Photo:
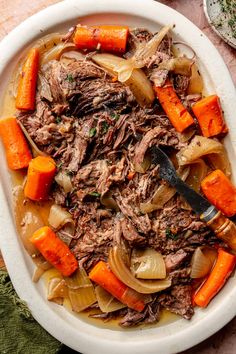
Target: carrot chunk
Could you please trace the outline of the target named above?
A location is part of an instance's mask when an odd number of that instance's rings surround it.
[[[16,118],[10,117],[11,118],[1,119],[0,122],[0,134],[6,153],[7,162],[10,169],[16,170],[28,167],[29,163],[32,158],[32,156],[26,140],[24,135],[20,127],[17,122]]]
[[[22,71],[19,82],[16,100],[16,108],[20,110],[26,110],[26,111],[35,109],[35,99],[36,91],[37,77],[39,65],[39,52],[37,48],[32,48],[29,52],[27,56],[26,60],[23,66]]]
[[[29,165],[27,176],[27,179],[24,191],[25,196],[32,200],[36,201],[45,200],[48,196],[51,185],[56,172],[56,165],[54,161],[51,157],[39,156],[33,159],[32,159]]]
[[[228,130],[224,121],[223,115],[220,103],[219,97],[216,95],[212,95],[202,99],[193,105],[192,109],[197,119],[202,132],[203,136],[208,137],[219,135],[221,133],[227,133]]]
[[[236,260],[235,256],[227,252],[222,249],[218,249],[218,255],[217,260],[209,276],[205,282],[196,294],[195,294],[193,299],[195,304],[201,307],[206,307],[214,296],[219,292],[232,272],[235,266]]]
[[[90,272],[89,277],[90,279],[102,287],[112,295],[120,301],[129,307],[137,311],[141,311],[145,308],[145,304],[140,298],[140,294],[133,290],[128,287],[118,279],[108,267],[106,263],[102,261],[99,261]]]
[[[49,227],[45,226],[37,230],[30,239],[30,240],[40,252],[48,262],[49,262],[65,276],[70,276],[78,267],[78,263],[75,257],[71,252],[67,245],[63,243]]]
[[[129,31],[127,26],[107,25],[102,25],[98,26],[78,26],[75,32],[73,40],[77,48],[82,49],[93,50],[100,49],[104,51],[120,53],[124,53],[126,49],[127,40]]]
[[[230,217],[236,214],[236,189],[231,182],[227,177],[221,170],[217,169],[204,178],[201,183],[201,187],[203,192],[209,201],[214,205],[227,216]]]
[[[181,102],[169,80],[168,79],[163,87],[154,86],[154,89],[161,105],[169,119],[176,130],[181,133],[187,128],[193,124],[194,124],[193,118]]]
[[[128,175],[127,176],[128,180],[132,180],[135,176],[135,173],[137,172],[133,171],[129,171]]]

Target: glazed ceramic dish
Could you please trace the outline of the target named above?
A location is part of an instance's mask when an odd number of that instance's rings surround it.
[[[158,352],[164,354],[176,353],[192,346],[203,340],[218,330],[234,317],[236,313],[236,297],[235,276],[231,277],[224,288],[206,309],[198,309],[191,322],[181,319],[170,322],[160,323],[160,325],[143,329],[137,328],[129,331],[109,329],[95,326],[64,308],[47,301],[45,293],[45,284],[41,281],[35,285],[32,281],[33,265],[30,258],[24,250],[17,236],[12,215],[11,183],[2,149],[0,159],[1,166],[0,211],[0,246],[9,272],[14,285],[20,297],[26,301],[36,320],[50,333],[59,340],[74,349],[83,353],[92,354],[124,353],[135,354],[144,353],[149,354]],[[235,155],[236,139],[236,127],[234,122],[236,109],[236,95],[234,86],[224,62],[215,48],[199,29],[184,17],[175,11],[157,2],[149,0],[69,0],[50,7],[30,18],[19,26],[4,39],[0,45],[0,87],[2,96],[7,85],[10,75],[25,49],[31,45],[33,41],[48,33],[60,31],[64,32],[73,25],[79,22],[83,24],[125,24],[131,27],[145,27],[154,32],[166,24],[175,24],[173,35],[174,39],[185,42],[191,46],[197,54],[201,72],[204,79],[205,91],[210,94],[215,92],[220,96],[230,133],[224,141],[234,170],[236,165]]]

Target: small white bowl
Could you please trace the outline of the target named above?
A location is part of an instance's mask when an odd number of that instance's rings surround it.
[[[92,325],[61,307],[46,300],[45,287],[42,281],[36,284],[31,281],[33,265],[29,257],[24,250],[17,236],[12,215],[12,208],[11,185],[3,151],[1,149],[0,160],[1,167],[0,174],[2,183],[0,187],[0,246],[14,286],[20,297],[26,301],[36,320],[50,333],[59,340],[75,350],[89,354],[126,354],[151,354],[158,353],[165,354],[176,353],[192,346],[203,340],[218,330],[234,317],[236,313],[236,297],[235,276],[230,279],[224,288],[210,304],[206,309],[198,309],[192,320],[188,321],[182,319],[161,326],[144,329],[124,330],[115,330],[97,327]],[[28,19],[10,33],[0,44],[0,92],[3,93],[10,75],[23,50],[35,40],[48,33],[56,31],[65,31],[73,25],[79,22],[90,24],[107,23],[146,27],[154,31],[167,24],[175,24],[174,37],[189,44],[195,51],[200,61],[200,70],[203,76],[206,88],[209,93],[217,93],[221,99],[230,132],[225,141],[235,171],[236,161],[234,151],[236,144],[236,128],[235,123],[236,101],[235,89],[229,73],[221,57],[215,47],[200,30],[182,15],[172,9],[157,2],[149,0],[70,0],[61,2],[46,9]]]

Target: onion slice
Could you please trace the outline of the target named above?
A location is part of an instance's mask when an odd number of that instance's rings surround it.
[[[166,268],[164,260],[162,255],[158,252],[153,249],[148,249],[142,250],[134,249],[132,253],[131,260],[131,270],[134,275],[138,278],[143,279],[165,279],[166,277]]]
[[[100,199],[101,204],[107,208],[108,209],[119,211],[119,208],[117,203],[113,197],[111,192],[109,190],[108,192],[102,195]]]
[[[20,126],[23,132],[31,147],[33,152],[34,157],[41,156],[48,156],[48,155],[39,149],[32,139],[27,131],[23,125],[19,120],[18,123]]]
[[[110,250],[109,257],[109,264],[114,274],[124,283],[131,288],[142,294],[149,294],[158,292],[163,290],[171,286],[171,280],[167,279],[161,280],[140,280],[135,278],[125,263],[122,257],[122,251],[119,246],[115,246]]]
[[[176,194],[176,189],[166,184],[162,184],[164,185],[160,185],[154,193],[154,194],[148,201],[144,203],[140,203],[140,211],[144,214],[149,213],[155,210],[162,209],[165,204]],[[177,172],[182,180],[185,181],[189,174],[190,170],[190,168],[181,168],[177,170]]]
[[[194,279],[197,278],[201,278],[206,276],[211,270],[214,264],[217,257],[217,250],[209,247],[198,247],[195,251],[192,257],[191,264],[192,268],[191,269],[190,277]]]
[[[64,190],[66,194],[67,193],[71,192],[73,187],[70,176],[64,172],[60,171],[55,177],[55,180],[59,186],[60,185]]]
[[[196,135],[188,146],[182,149],[178,152],[176,156],[179,164],[181,166],[194,163],[197,160],[202,157],[207,157],[210,161],[214,167],[214,169],[221,169],[227,176],[231,176],[231,169],[229,160],[225,149],[223,145],[218,141],[214,139],[210,139],[205,137]]]
[[[153,55],[155,55],[156,52],[160,44],[163,39],[167,34],[171,28],[173,26],[165,26],[155,35],[153,37],[149,42],[143,44],[143,43],[139,44],[139,45],[134,55],[129,59],[125,61],[121,62],[117,65],[116,70],[118,73],[118,80],[121,82],[126,82],[131,76],[134,70],[145,66]]]
[[[171,58],[172,59],[162,61],[158,67],[158,69],[163,70],[173,71],[176,74],[180,74],[186,76],[191,76],[191,68],[193,65],[193,61],[190,59],[184,56],[183,57]]]
[[[49,283],[48,284],[48,290],[47,299],[50,301],[55,301],[56,299],[56,303],[58,299],[63,299],[68,296],[68,288],[67,288],[65,280],[60,278],[55,277],[55,278],[50,279]]]
[[[146,76],[144,72],[140,69],[134,69],[131,74],[126,80],[120,80],[118,76],[118,81],[125,83],[130,89],[133,93],[138,102],[142,106],[150,106],[153,102],[155,98],[153,90],[151,83]],[[97,64],[103,68],[107,70],[110,75],[117,76],[117,68],[121,63],[126,64],[127,60],[111,54],[107,54],[97,54],[93,55],[92,60]]]
[[[41,56],[46,52],[47,52],[52,48],[58,45],[62,40],[62,35],[59,33],[51,33],[39,39],[34,45],[34,47],[38,49],[40,53],[40,57]]]
[[[68,296],[71,303],[72,310],[76,312],[80,312],[84,310],[92,305],[97,301],[96,298],[93,286],[90,280],[87,275],[86,271],[82,268],[81,268],[75,272],[71,277],[64,277],[66,284],[68,288]]]
[[[29,255],[34,257],[38,254],[37,250],[29,239],[35,231],[44,226],[44,223],[39,212],[38,211],[36,205],[32,201],[28,200],[26,202],[25,198],[23,188],[22,186],[16,186],[13,191],[13,195],[15,208],[14,210],[16,226],[21,239],[24,246],[26,250]]]
[[[40,61],[41,65],[43,65],[47,63],[52,60],[59,60],[61,56],[63,53],[72,49],[75,49],[75,45],[72,43],[66,43],[62,42],[64,43],[59,43],[55,46],[49,49],[49,50],[42,54]]]
[[[193,64],[191,68],[191,74],[189,84],[187,89],[187,93],[190,94],[201,94],[203,90],[203,86],[204,86],[202,77],[196,65],[197,64]]]
[[[67,224],[74,224],[71,214],[60,206],[56,204],[53,204],[50,209],[48,220],[49,225],[56,229],[58,229],[62,227]]]
[[[119,310],[120,309],[127,307],[127,306],[122,303],[115,298],[109,293],[106,290],[99,286],[98,285],[95,289],[95,292],[99,307],[100,308],[102,312],[107,313]]]

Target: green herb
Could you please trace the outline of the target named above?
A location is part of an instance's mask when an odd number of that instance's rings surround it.
[[[57,164],[57,169],[60,170],[62,168],[63,164],[63,162],[59,162],[61,163]]]
[[[89,137],[91,137],[95,136],[97,131],[96,128],[91,128],[89,132]]]
[[[104,134],[108,131],[109,125],[105,120],[103,123],[102,121],[102,134]]]
[[[57,116],[56,119],[55,119],[57,124],[61,123],[62,120],[61,117]]]
[[[112,119],[113,120],[118,121],[120,117],[120,115],[114,112],[113,111],[110,115]]]
[[[177,234],[173,234],[169,228],[167,228],[165,232],[166,233],[166,237],[169,239],[175,240],[179,237],[178,236]]]
[[[95,191],[88,194],[95,197],[100,197],[101,195],[101,194]]]
[[[74,79],[72,75],[70,74],[68,74],[66,78],[67,81],[71,83],[75,82],[74,81]]]

